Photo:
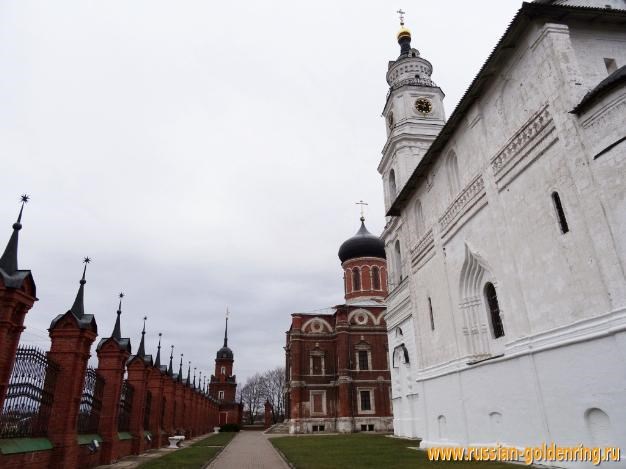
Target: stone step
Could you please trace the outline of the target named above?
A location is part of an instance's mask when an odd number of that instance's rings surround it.
[[[265,433],[274,434],[288,434],[289,432],[289,426],[287,423],[281,422],[283,423],[279,423],[275,424],[266,430]]]

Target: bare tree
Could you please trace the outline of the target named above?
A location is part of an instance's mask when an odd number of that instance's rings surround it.
[[[284,399],[285,371],[284,367],[278,367],[267,371],[262,375],[261,384],[264,400],[266,400],[272,405],[272,420],[274,424],[284,419]]]
[[[254,424],[256,417],[260,414],[262,406],[264,402],[263,385],[263,376],[257,373],[248,379],[242,389],[241,389],[239,397],[244,406],[244,410],[249,411],[249,424]]]

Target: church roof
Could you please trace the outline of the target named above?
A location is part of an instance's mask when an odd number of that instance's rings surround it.
[[[626,65],[616,70],[585,95],[581,101],[571,112],[578,115],[585,111],[589,106],[608,93],[622,84],[626,83]]]
[[[230,348],[225,346],[225,347],[220,348],[217,353],[216,358],[221,359],[233,359],[234,355],[231,349]]]
[[[599,17],[606,21],[611,20],[622,25],[626,24],[626,10],[587,7],[555,5],[525,2],[515,16],[491,53],[471,83],[447,121],[426,152],[387,212],[386,216],[399,216],[402,209],[418,186],[421,178],[425,174],[463,121],[466,113],[470,108],[474,101],[480,97],[487,88],[491,80],[497,73],[504,60],[514,52],[519,38],[527,29],[528,24],[535,19],[540,18],[561,22],[566,19],[593,19],[597,21]]]
[[[361,217],[361,226],[357,233],[342,244],[339,249],[338,256],[342,263],[348,260],[357,258],[366,257],[386,258],[384,243],[379,237],[369,232],[365,226],[363,217]]]

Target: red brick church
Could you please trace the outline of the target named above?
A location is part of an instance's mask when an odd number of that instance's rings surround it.
[[[286,407],[290,433],[381,431],[392,431],[391,385],[389,368],[384,299],[387,295],[387,271],[385,250],[382,240],[368,231],[361,216],[361,226],[358,232],[342,244],[338,253],[344,273],[345,303],[332,307],[325,313],[294,313],[286,339]]]
[[[241,424],[242,415],[242,404],[236,402],[236,377],[233,373],[234,354],[228,346],[228,315],[226,321],[224,340],[223,347],[218,350],[215,361],[215,373],[211,376],[209,386],[209,395],[219,402],[219,424],[222,425],[229,423]]]

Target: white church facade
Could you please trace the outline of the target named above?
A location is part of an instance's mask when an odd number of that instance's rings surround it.
[[[398,35],[402,55],[388,65],[387,79],[390,88],[383,111],[388,135],[378,169],[383,180],[388,220],[383,235],[390,272],[386,319],[388,330],[395,434],[422,439],[421,445],[508,445],[522,447],[554,442],[560,445],[620,446],[626,452],[626,0],[581,1],[548,0],[524,3],[448,120],[443,113],[443,92],[431,79],[433,67],[410,44],[410,32],[403,26]]]

